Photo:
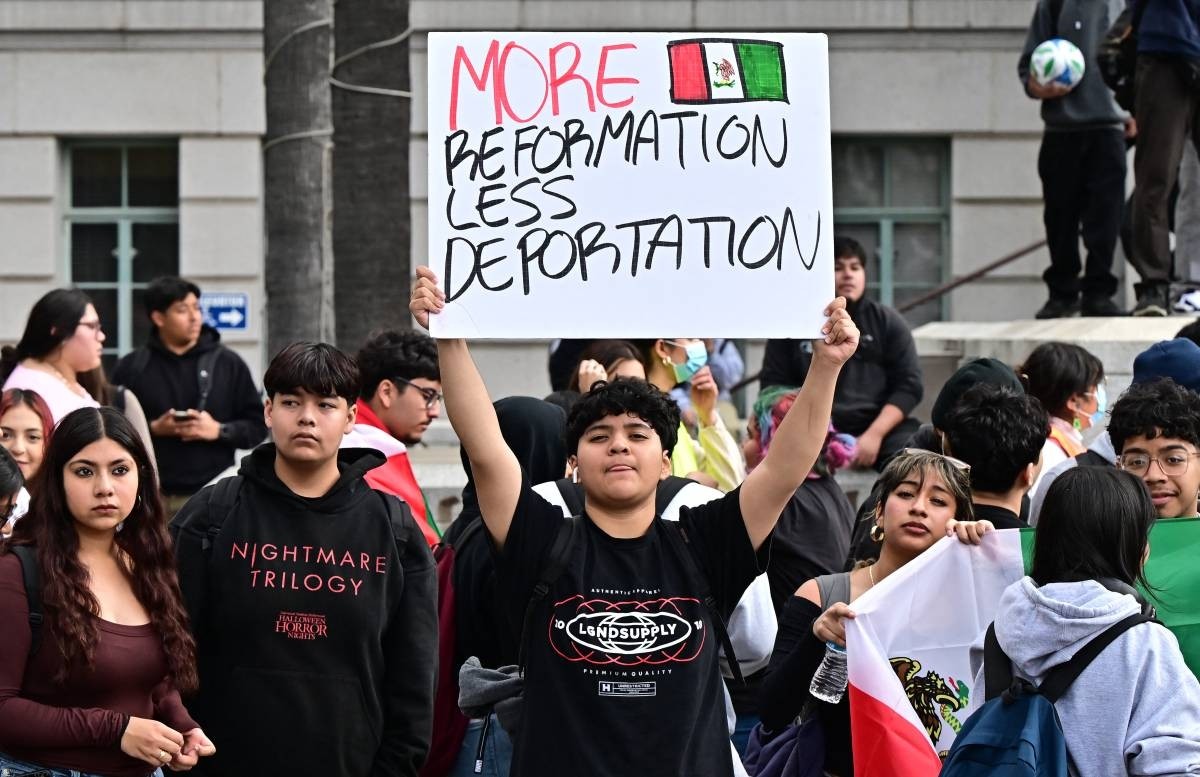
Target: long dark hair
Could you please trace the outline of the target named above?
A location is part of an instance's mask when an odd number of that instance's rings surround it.
[[[91,301],[83,291],[71,288],[61,288],[52,290],[41,297],[31,309],[22,338],[15,347],[5,346],[0,352],[0,383],[4,382],[19,362],[27,358],[41,359],[51,353],[66,340],[73,336]]]
[[[55,430],[38,473],[28,514],[16,524],[11,543],[35,545],[41,570],[47,627],[66,659],[56,681],[64,683],[71,668],[93,668],[98,629],[93,616],[99,616],[100,606],[87,584],[89,574],[77,557],[79,540],[67,502],[63,483],[65,466],[82,448],[107,437],[128,451],[136,466],[139,479],[137,501],[114,539],[130,575],[133,591],[161,636],[173,682],[184,694],[196,689],[195,648],[179,588],[172,549],[154,471],[142,441],[130,423],[118,410],[105,407],[77,409],[64,417]]]
[[[1111,577],[1130,585],[1140,583],[1148,588],[1143,572],[1143,560],[1151,529],[1157,517],[1152,501],[1141,479],[1127,472],[1113,468],[1081,466],[1068,470],[1054,480],[1047,491],[1036,530],[1031,576],[1039,586],[1054,582],[1073,582]]]

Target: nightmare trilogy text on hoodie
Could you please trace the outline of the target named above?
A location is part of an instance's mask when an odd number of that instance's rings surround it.
[[[362,474],[384,461],[378,452],[359,449],[339,450],[340,481],[324,496],[310,499],[293,494],[274,474],[275,446],[268,443],[243,459],[238,497],[206,555],[202,543],[213,487],[193,496],[173,522],[181,587],[197,639],[201,690],[189,708],[219,750],[196,769],[206,775],[301,774],[364,777],[371,775],[414,775],[425,756],[430,735],[437,646],[436,584],[432,556],[417,524],[407,517],[401,538],[395,537],[385,500],[396,499],[367,487]]]

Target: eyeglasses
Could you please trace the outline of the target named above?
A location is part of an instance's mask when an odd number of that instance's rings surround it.
[[[401,383],[412,387],[422,395],[426,409],[431,409],[443,400],[444,396],[442,392],[432,388],[420,386],[407,379],[397,377],[392,379],[394,382]]]
[[[959,459],[940,453],[919,448],[903,448],[899,454],[904,455],[919,454],[934,455],[944,460],[953,467],[961,472],[968,473],[971,471],[971,466],[967,463]]]
[[[102,330],[102,325],[99,320],[93,321],[81,321],[78,322],[77,326],[82,326],[87,327],[92,330],[93,335],[99,334]]]
[[[1152,462],[1158,462],[1160,468],[1165,475],[1170,476],[1182,475],[1187,471],[1190,458],[1200,455],[1200,453],[1191,453],[1182,451],[1172,451],[1163,456],[1153,457],[1143,453],[1124,454],[1118,458],[1118,465],[1122,469],[1138,476],[1143,476],[1148,472]]]

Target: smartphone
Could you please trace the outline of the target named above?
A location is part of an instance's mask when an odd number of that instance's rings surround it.
[[[173,412],[173,417],[176,422],[184,422],[192,419],[191,411],[187,410],[177,410]]]

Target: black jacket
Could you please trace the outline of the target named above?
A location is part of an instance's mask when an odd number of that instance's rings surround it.
[[[394,529],[387,502],[396,498],[368,488],[362,475],[385,460],[376,450],[344,449],[339,452],[340,481],[321,498],[304,498],[293,493],[274,475],[275,446],[267,443],[243,459],[237,496],[207,551],[203,544],[215,511],[209,508],[216,486],[203,489],[186,504],[172,523],[181,588],[197,640],[200,690],[188,709],[218,747],[217,755],[203,760],[195,772],[205,775],[294,774],[369,777],[415,776],[427,753],[431,732],[438,635],[436,574],[431,552],[408,512]]]
[[[849,306],[848,311],[861,332],[860,346],[843,368],[837,383],[832,416],[836,430],[856,436],[865,432],[886,404],[894,404],[908,416],[919,403],[923,395],[922,376],[913,339],[906,321],[894,310],[865,297]],[[768,340],[759,383],[763,389],[773,385],[802,386],[813,354],[811,340]]]
[[[155,329],[146,346],[128,354],[119,361],[112,375],[112,383],[131,389],[139,400],[148,420],[152,421],[171,409],[196,409],[199,399],[198,361],[203,353],[220,349],[214,365],[206,410],[224,426],[223,437],[215,441],[185,441],[176,437],[153,437],[163,492],[174,494],[192,494],[233,464],[235,451],[254,447],[266,438],[262,398],[246,365],[236,353],[221,345],[218,331],[205,325],[196,346],[180,356],[164,347]],[[143,350],[148,352],[148,358],[137,354]],[[137,369],[140,362],[145,364],[144,369]]]

